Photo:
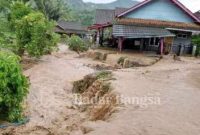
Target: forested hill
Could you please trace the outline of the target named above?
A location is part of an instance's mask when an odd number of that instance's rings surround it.
[[[131,0],[118,0],[111,3],[103,4],[98,4],[92,3],[90,2],[86,3],[81,0],[66,0],[66,1],[73,9],[80,10],[87,10],[102,9],[114,9],[116,7],[123,7],[127,8],[132,6],[138,3],[138,1],[134,0],[135,1]]]

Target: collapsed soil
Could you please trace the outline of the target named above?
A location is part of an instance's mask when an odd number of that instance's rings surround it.
[[[128,97],[133,97],[137,96],[141,97],[150,94],[157,95],[160,97],[161,105],[150,105],[146,107],[143,107],[137,104],[123,105],[119,107],[117,112],[112,115],[107,121],[89,121],[85,113],[73,108],[71,104],[72,100],[72,82],[82,79],[84,76],[94,72],[94,69],[84,65],[93,64],[100,64],[102,63],[85,58],[79,58],[77,54],[67,50],[65,46],[60,46],[60,52],[50,55],[44,56],[38,64],[26,71],[25,74],[30,77],[31,85],[30,92],[27,100],[28,104],[27,110],[30,117],[30,122],[23,126],[17,127],[11,127],[6,129],[0,130],[0,134],[21,135],[80,135],[84,134],[93,135],[99,135],[103,134],[108,135],[170,135],[196,135],[200,133],[200,110],[199,106],[200,102],[200,84],[199,86],[200,78],[200,60],[193,58],[181,58],[183,61],[175,61],[170,57],[163,58],[161,61],[150,67],[143,67],[131,69],[121,69],[113,72],[116,80],[112,81],[112,84],[114,91]]]

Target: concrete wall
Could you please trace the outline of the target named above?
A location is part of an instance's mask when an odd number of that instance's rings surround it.
[[[174,41],[172,47],[172,52],[177,54],[180,50],[180,44],[182,47],[182,54],[191,54],[192,52],[192,33],[191,33],[187,32],[189,33],[185,33],[183,34],[187,34],[187,38],[178,38],[177,36],[174,38]],[[176,35],[178,35],[178,34],[182,32],[175,32]]]

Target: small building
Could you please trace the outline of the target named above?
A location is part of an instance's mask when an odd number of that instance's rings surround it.
[[[66,34],[70,36],[74,34],[79,36],[81,37],[85,37],[87,33],[87,27],[83,26],[81,23],[77,22],[69,22],[62,20],[60,21],[59,21],[55,29],[55,32],[61,34]]]
[[[171,53],[169,52],[180,54],[187,54],[192,52],[192,45],[191,38],[193,33],[200,31],[200,19],[196,16],[193,13],[177,0],[146,0],[128,9],[121,8],[117,8],[113,10],[106,10],[102,9],[96,11],[96,23],[88,28],[97,30],[96,42],[102,46],[104,39],[104,31],[108,28],[112,28],[112,35],[114,43],[117,43],[117,46],[121,52],[124,49],[133,49],[143,51],[152,51],[157,52],[161,54],[165,53],[166,54]]]

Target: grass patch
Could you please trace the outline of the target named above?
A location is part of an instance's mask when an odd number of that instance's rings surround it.
[[[120,57],[117,62],[119,65],[123,65],[125,60],[126,59],[129,57]]]
[[[94,121],[97,120],[104,120],[108,118],[112,113],[115,108],[116,104],[116,95],[112,93],[112,90],[111,83],[108,81],[113,77],[112,72],[108,71],[102,71],[92,74],[88,75],[81,80],[79,81],[74,82],[74,85],[73,92],[77,93],[81,93],[82,98],[83,98],[81,102],[85,103],[85,100],[83,99],[88,99],[91,101],[93,101],[93,103],[85,105],[85,104],[77,106],[80,108],[80,111],[87,111],[90,118],[90,120]]]

